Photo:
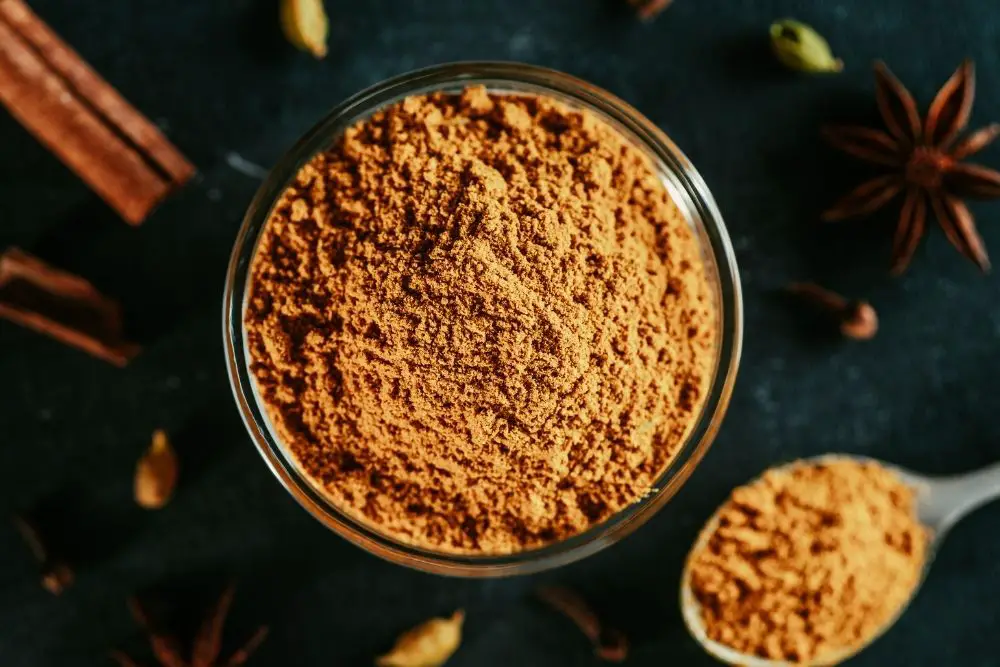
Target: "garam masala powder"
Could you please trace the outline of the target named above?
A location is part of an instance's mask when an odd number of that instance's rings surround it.
[[[689,558],[690,586],[701,606],[707,636],[742,653],[775,660],[806,664],[862,647],[882,630],[904,607],[920,580],[927,556],[928,535],[917,518],[915,492],[891,471],[876,463],[834,458],[821,462],[804,462],[765,473],[759,480],[735,490],[719,515],[718,524]]]
[[[543,96],[493,94],[472,86],[460,94],[440,93],[406,98],[357,123],[303,167],[276,204],[262,233],[253,265],[245,320],[253,374],[277,434],[308,476],[342,512],[404,543],[446,553],[504,554],[537,547],[583,532],[644,496],[692,428],[714,374],[718,331],[716,293],[697,238],[642,152],[597,115]]]

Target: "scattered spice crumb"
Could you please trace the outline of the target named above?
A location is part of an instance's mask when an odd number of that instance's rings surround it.
[[[464,615],[463,610],[458,610],[449,618],[434,618],[408,631],[400,636],[390,652],[376,659],[376,667],[440,667],[454,654],[460,644]]]
[[[582,597],[573,591],[562,587],[543,587],[537,591],[538,597],[552,608],[568,617],[583,633],[593,646],[595,655],[600,659],[611,662],[622,662],[627,658],[629,645],[627,637],[619,630],[604,626],[599,618]]]
[[[929,535],[917,519],[915,493],[892,472],[877,463],[831,458],[822,461],[802,462],[766,472],[759,480],[735,490],[718,515],[718,521],[705,529],[689,559],[690,586],[700,606],[707,637],[747,655],[796,663],[810,663],[863,646],[881,631],[907,603],[923,572]]]
[[[164,507],[172,496],[178,477],[178,459],[165,432],[157,429],[153,434],[150,447],[137,463],[134,480],[134,496],[137,503],[147,509],[158,509]]]

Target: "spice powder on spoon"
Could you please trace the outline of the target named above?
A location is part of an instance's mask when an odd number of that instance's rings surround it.
[[[643,497],[672,458],[696,420],[715,371],[718,321],[714,284],[696,237],[643,153],[598,116],[543,96],[497,95],[473,86],[458,94],[442,93],[407,98],[358,123],[305,165],[280,197],[263,231],[253,263],[245,321],[254,376],[278,436],[310,479],[345,513],[402,542],[446,553],[504,554],[537,547],[580,533]]]
[[[759,480],[734,490],[714,525],[706,528],[689,560],[690,585],[700,604],[707,637],[746,654],[797,664],[827,663],[830,657],[862,647],[880,632],[908,602],[921,577],[927,556],[928,534],[918,520],[916,494],[895,473],[877,463],[833,458],[820,462],[808,461],[766,472]]]

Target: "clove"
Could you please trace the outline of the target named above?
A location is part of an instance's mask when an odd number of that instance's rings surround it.
[[[38,527],[27,517],[20,515],[13,515],[12,520],[19,533],[40,565],[40,579],[43,587],[54,595],[59,595],[74,582],[74,574],[71,568],[61,559],[54,557],[42,538]]]
[[[850,300],[834,292],[813,283],[793,283],[786,288],[787,292],[810,304],[818,311],[836,323],[840,332],[844,337],[855,340],[868,340],[874,337],[878,330],[878,316],[871,304],[863,300]]]
[[[620,631],[614,628],[604,626],[597,615],[580,595],[569,589],[560,587],[543,587],[537,591],[537,597],[557,611],[563,614],[576,625],[591,643],[596,657],[602,660],[612,662],[623,662],[627,657],[629,645],[627,637]]]

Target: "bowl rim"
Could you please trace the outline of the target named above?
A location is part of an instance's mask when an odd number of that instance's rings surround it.
[[[332,109],[285,153],[265,179],[249,205],[236,238],[227,269],[223,299],[223,340],[229,383],[247,431],[269,468],[295,500],[321,523],[354,544],[386,560],[436,574],[472,577],[492,577],[532,573],[564,565],[591,555],[624,538],[658,512],[682,487],[714,441],[731,397],[741,354],[743,331],[742,293],[734,249],[714,198],[698,171],[665,133],[629,104],[596,86],[556,70],[513,62],[473,61],[435,65],[390,78],[357,93]],[[277,200],[305,162],[324,149],[348,127],[372,113],[407,96],[441,90],[457,90],[476,83],[501,92],[545,95],[596,113],[632,141],[649,156],[675,202],[698,232],[715,283],[719,320],[717,354],[712,383],[697,418],[671,462],[662,470],[652,493],[578,535],[534,549],[503,555],[481,555],[433,551],[400,542],[338,509],[302,472],[274,435],[249,368],[243,319],[249,283],[249,271],[261,233]]]

